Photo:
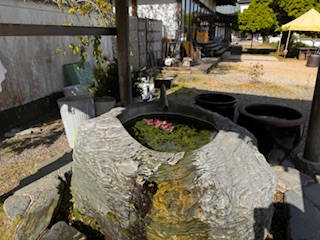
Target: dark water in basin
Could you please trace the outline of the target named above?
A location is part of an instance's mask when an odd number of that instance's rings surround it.
[[[148,148],[162,152],[185,152],[194,150],[203,146],[213,140],[218,131],[212,124],[201,120],[189,117],[173,115],[144,115],[146,116],[139,117],[124,123],[124,126],[129,133],[133,137],[143,145]]]

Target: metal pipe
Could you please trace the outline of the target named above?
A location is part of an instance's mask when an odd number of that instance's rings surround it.
[[[290,29],[288,35],[285,48],[284,53],[284,58],[285,58],[288,52],[287,48],[288,48],[289,41],[291,32],[291,31]]]
[[[320,147],[319,149],[320,141],[320,67],[318,67],[318,70],[314,92],[313,100],[311,110],[309,122],[307,135],[305,144],[304,157],[306,159],[316,164],[320,164]]]
[[[281,30],[280,37],[280,38],[277,49],[277,56],[278,58],[279,54],[281,43],[282,36],[283,32]]]
[[[163,106],[164,110],[168,110],[169,105],[167,96],[166,92],[166,88],[165,84],[161,84],[160,93],[160,100],[163,104]]]

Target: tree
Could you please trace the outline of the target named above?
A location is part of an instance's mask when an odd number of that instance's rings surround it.
[[[238,17],[239,30],[243,32],[250,33],[260,33],[264,37],[274,32],[278,25],[277,17],[273,10],[270,6],[273,2],[272,0],[253,0],[250,5],[248,9],[244,10],[244,12],[239,14]]]
[[[279,0],[277,1],[280,8],[281,9],[286,13],[289,18],[290,16],[292,21],[294,19],[298,17],[299,17],[306,12],[312,8],[319,8],[319,4],[318,1],[314,0],[303,0],[305,1],[297,0]]]
[[[272,7],[276,13],[278,21],[279,21],[279,26],[280,26],[289,22],[299,17],[308,11],[313,8],[318,11],[320,11],[320,2],[317,0],[303,0],[305,1],[297,0],[274,0]],[[318,32],[303,32],[305,35],[313,37],[320,37],[320,33]],[[283,44],[287,38],[286,35],[289,33],[285,32],[284,33],[284,37],[282,38]]]

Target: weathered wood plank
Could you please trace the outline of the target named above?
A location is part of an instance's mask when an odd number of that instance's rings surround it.
[[[0,23],[0,36],[69,36],[92,35],[117,35],[116,28],[91,27],[79,26],[70,26],[48,25],[24,24],[14,24]]]

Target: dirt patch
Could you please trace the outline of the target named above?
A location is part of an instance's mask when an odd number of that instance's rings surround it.
[[[37,170],[37,165],[59,154],[67,152],[71,150],[68,145],[62,122],[58,113],[56,112],[51,115],[41,119],[37,122],[27,124],[18,128],[16,136],[9,138],[2,138],[0,144],[0,196],[11,190],[18,185],[20,180],[36,172]]]

